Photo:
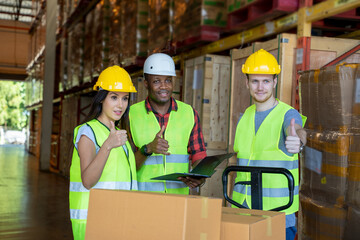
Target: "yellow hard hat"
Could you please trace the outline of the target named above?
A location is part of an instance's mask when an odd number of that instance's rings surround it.
[[[137,92],[127,71],[124,69],[120,67],[115,65],[107,68],[101,72],[99,76],[97,81],[94,86],[93,89],[98,91],[100,89],[117,92]]]
[[[246,74],[279,74],[281,70],[280,66],[274,56],[268,52],[262,49],[261,49],[256,52],[250,55],[242,66],[242,72]]]

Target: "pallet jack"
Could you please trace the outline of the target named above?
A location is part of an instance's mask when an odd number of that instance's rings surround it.
[[[294,178],[291,172],[284,168],[261,167],[243,166],[228,166],[224,171],[222,175],[223,187],[223,193],[225,200],[236,206],[240,208],[246,208],[246,207],[235,201],[228,196],[228,176],[230,172],[247,172],[251,174],[251,180],[247,181],[235,182],[234,186],[238,184],[245,185],[251,185],[251,205],[253,209],[263,210],[263,206],[262,195],[263,197],[262,188],[262,175],[270,173],[273,174],[280,174],[285,175],[288,181],[289,198],[289,202],[285,205],[277,207],[267,211],[280,211],[284,210],[288,208],[292,205],[294,196]]]

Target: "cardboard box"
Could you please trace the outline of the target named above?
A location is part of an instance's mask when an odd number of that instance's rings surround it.
[[[359,64],[341,64],[339,65],[323,68],[319,70],[315,70],[305,71],[302,75],[300,80],[301,84],[301,89],[302,111],[304,115],[308,117],[307,123],[307,127],[311,129],[318,129],[338,131],[349,132],[359,132],[360,115],[357,110],[356,104],[360,102],[356,88],[359,88],[357,82],[356,74]]]
[[[153,239],[190,240],[194,239],[219,240],[220,234],[222,199],[185,195],[166,194],[131,191],[92,189],[90,193],[87,227],[85,240],[97,239],[121,239],[132,240],[137,239],[141,240],[145,239],[149,240]]]
[[[266,211],[234,208],[225,207],[222,209],[221,232],[221,240],[232,240],[236,239],[249,240],[285,240],[286,235],[285,230],[285,213],[279,212]]]

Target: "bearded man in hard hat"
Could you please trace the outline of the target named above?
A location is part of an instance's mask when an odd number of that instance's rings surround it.
[[[180,182],[172,181],[167,181],[151,180],[151,178],[176,172],[189,172],[189,161],[194,165],[206,156],[206,151],[198,113],[191,106],[180,101],[175,100],[172,96],[173,86],[173,76],[176,76],[174,60],[169,56],[162,53],[155,53],[148,57],[145,62],[143,71],[145,79],[144,84],[148,91],[148,97],[143,101],[131,106],[129,116],[131,137],[137,149],[135,155],[138,172],[138,184],[139,190],[145,191],[180,194],[189,194],[189,188],[195,188],[204,182],[204,179],[196,179],[188,177],[184,178],[179,178]]]
[[[286,213],[286,231],[287,239],[294,239],[296,232],[296,218],[294,213],[298,211],[299,201],[299,185],[298,154],[302,149],[306,141],[306,132],[302,127],[305,123],[306,117],[301,116],[295,109],[275,98],[273,92],[277,84],[277,76],[280,72],[280,66],[274,56],[262,49],[248,57],[245,63],[242,67],[242,71],[247,77],[246,85],[254,102],[254,104],[247,108],[238,123],[234,143],[234,151],[237,152],[238,165],[243,166],[274,167],[287,169],[293,174],[295,187],[294,196],[294,201],[291,207],[283,211]],[[278,174],[263,174],[263,209],[267,210],[282,206],[287,204],[289,199],[287,178]],[[232,198],[237,202],[251,208],[251,190],[250,186],[235,184]],[[238,173],[235,182],[251,180],[244,173]]]

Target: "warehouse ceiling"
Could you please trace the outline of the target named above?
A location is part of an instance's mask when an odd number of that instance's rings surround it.
[[[32,4],[32,0],[0,0],[0,19],[7,20],[11,20],[30,23],[33,19]]]

